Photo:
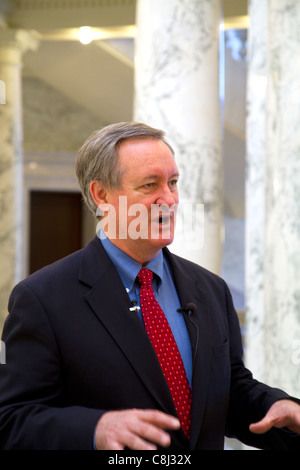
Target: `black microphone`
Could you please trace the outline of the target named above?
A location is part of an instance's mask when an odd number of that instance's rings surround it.
[[[181,308],[177,309],[177,312],[182,313],[186,313],[188,316],[189,317],[195,312],[197,308],[195,304],[190,302],[190,303],[187,304],[185,308]]]

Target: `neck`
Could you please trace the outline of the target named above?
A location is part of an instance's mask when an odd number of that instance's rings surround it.
[[[121,250],[137,262],[142,266],[144,266],[157,256],[161,252],[161,247],[157,248],[149,247],[151,248],[146,249],[138,244],[136,240],[133,241],[132,245],[129,245],[126,240],[114,239],[108,237],[111,243]]]

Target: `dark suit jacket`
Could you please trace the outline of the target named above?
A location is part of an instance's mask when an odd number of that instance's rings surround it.
[[[156,408],[175,415],[175,408],[157,360],[142,324],[135,312],[130,312],[131,303],[114,266],[96,237],[87,247],[49,266],[30,276],[15,287],[9,301],[9,314],[5,324],[3,336],[6,347],[6,364],[0,365],[0,449],[92,449],[94,427],[105,410],[132,408]],[[173,255],[165,249],[173,270],[174,277],[182,307],[192,301],[197,307],[191,318],[193,322],[186,320],[194,355],[192,421],[190,443],[181,430],[172,433],[171,450],[194,449],[223,449],[224,433],[235,436],[252,445],[267,448],[285,448],[285,434],[273,431],[260,438],[248,433],[248,424],[262,417],[273,402],[286,396],[282,391],[269,388],[254,381],[242,363],[242,346],[238,321],[227,286],[219,277],[190,262]]]

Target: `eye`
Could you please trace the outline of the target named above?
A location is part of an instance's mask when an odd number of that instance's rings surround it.
[[[156,182],[148,182],[150,183],[145,183],[142,187],[142,189],[146,191],[150,191],[154,190],[156,184],[154,183]]]
[[[172,179],[169,183],[169,185],[173,191],[177,189],[177,187],[178,179]]]

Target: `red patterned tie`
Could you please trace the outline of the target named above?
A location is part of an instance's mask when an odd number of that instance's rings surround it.
[[[149,269],[142,268],[137,276],[141,286],[140,293],[141,308],[146,330],[159,361],[164,375],[172,396],[182,428],[189,439],[190,436],[191,402],[192,394],[179,351],[168,322],[158,302],[156,301],[152,287],[153,274]]]

